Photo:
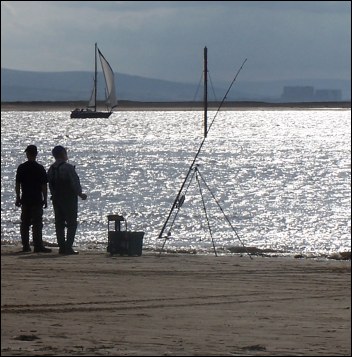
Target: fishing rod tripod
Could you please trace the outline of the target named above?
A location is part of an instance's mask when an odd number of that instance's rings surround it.
[[[185,192],[187,192],[189,186],[195,174],[198,183],[202,198],[203,209],[205,212],[206,217],[213,244],[215,255],[217,256],[207,211],[206,210],[205,204],[200,184],[201,180],[205,186],[210,192],[215,201],[233,230],[249,256],[252,259],[248,251],[242,242],[236,231],[222,209],[200,172],[196,162],[204,144],[208,134],[231,88],[236,80],[238,75],[242,69],[247,59],[245,59],[236,74],[224,96],[209,126],[208,127],[207,120],[207,49],[205,46],[204,51],[204,126],[204,137],[196,154],[190,166],[187,174],[176,197],[166,220],[162,228],[158,238],[163,238],[163,234],[176,208],[177,210],[171,223],[171,227],[172,227],[179,212],[185,200],[185,194],[182,194],[187,181],[191,177]],[[167,239],[171,236],[171,229],[170,227],[159,254],[163,251]]]
[[[204,212],[208,228],[210,235],[215,256],[217,256],[217,253],[215,245],[213,236],[213,232],[210,223],[210,217],[205,203],[204,194],[202,187],[202,183],[213,199],[223,215],[225,219],[230,226],[235,235],[240,242],[247,253],[252,260],[252,258],[243,243],[234,227],[228,217],[225,213],[219,202],[216,198],[214,194],[205,180],[199,169],[199,164],[195,164],[191,171],[192,171],[189,181],[184,194],[180,194],[176,201],[175,208],[177,209],[171,222],[167,235],[164,240],[163,244],[160,250],[159,255],[163,250],[166,242],[171,236],[171,230],[173,227],[179,212],[185,201],[186,194],[192,182],[194,177],[195,177],[201,198],[202,203],[202,207]]]

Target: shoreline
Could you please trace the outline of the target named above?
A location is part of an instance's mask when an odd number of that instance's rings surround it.
[[[224,102],[221,110],[237,110],[241,111],[250,110],[303,110],[326,109],[330,109],[351,110],[351,102],[318,102],[296,103],[278,103],[256,102],[232,102]],[[114,112],[125,111],[167,111],[204,110],[203,103],[199,102],[144,102],[120,101],[118,107],[114,109]],[[80,101],[59,102],[39,101],[33,101],[29,102],[1,102],[1,111],[71,111],[75,108],[84,108],[87,103]],[[220,104],[219,102],[208,102],[208,110],[217,110]],[[107,110],[101,107],[100,110]]]
[[[349,356],[351,352],[351,261],[313,260],[302,259],[226,256],[207,256],[176,254],[165,255],[143,254],[139,257],[114,256],[85,250],[76,256],[60,256],[55,249],[52,253],[18,253],[18,248],[2,246],[1,250],[2,300],[2,356],[33,355],[108,355],[112,356],[213,355],[223,356],[230,355],[273,356],[290,355]]]
[[[338,251],[324,254],[323,253],[317,254],[312,253],[306,254],[281,251],[272,249],[258,248],[254,246],[245,247],[241,246],[233,246],[226,249],[218,248],[216,250],[218,256],[227,257],[239,257],[246,256],[275,259],[278,258],[297,259],[318,260],[351,261],[351,250]],[[161,254],[169,255],[176,254],[180,254],[188,256],[215,256],[214,251],[198,251],[192,248],[188,250],[183,248],[178,250],[176,249],[165,247]],[[102,242],[100,243],[94,243],[78,244],[73,247],[76,249],[83,252],[92,252],[96,254],[106,254],[107,250],[107,242]],[[1,243],[1,249],[10,250],[15,250],[20,251],[22,246],[20,242],[15,243],[2,238]],[[154,255],[159,255],[160,249],[143,246],[143,254]],[[55,241],[54,243],[43,240],[44,246],[58,251],[58,245]],[[33,246],[33,241],[29,241],[32,248]]]

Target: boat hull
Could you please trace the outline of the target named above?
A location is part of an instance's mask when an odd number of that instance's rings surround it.
[[[111,112],[107,112],[89,111],[84,110],[80,111],[72,111],[70,117],[71,118],[109,118],[109,116],[113,113]]]

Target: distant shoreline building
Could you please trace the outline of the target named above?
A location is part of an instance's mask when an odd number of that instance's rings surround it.
[[[319,89],[321,90],[316,90],[315,95],[316,102],[317,101],[341,101],[342,99],[342,92],[341,90],[327,89]]]
[[[313,86],[286,86],[283,88],[283,92],[281,96],[281,100],[287,102],[311,102],[332,101],[342,101],[342,91],[334,89],[323,89],[315,90]]]

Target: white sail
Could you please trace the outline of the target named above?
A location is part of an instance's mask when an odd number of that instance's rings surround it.
[[[90,99],[88,103],[88,107],[95,107],[96,105],[95,98],[96,100],[95,91],[95,86],[93,86],[93,88]]]
[[[111,108],[115,107],[118,103],[117,102],[116,93],[115,89],[114,74],[112,69],[107,61],[98,48],[98,51],[105,80],[106,84],[107,96],[107,103]]]

